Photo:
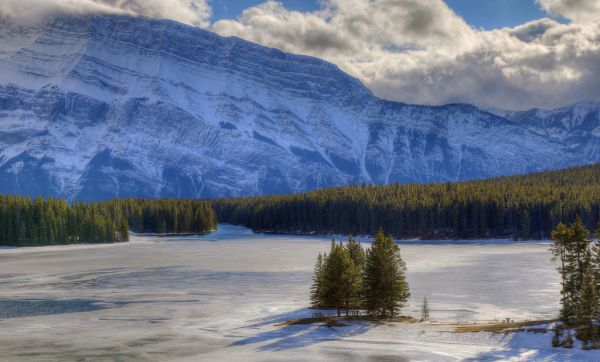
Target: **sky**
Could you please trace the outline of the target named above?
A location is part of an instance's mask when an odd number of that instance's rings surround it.
[[[256,43],[290,52],[318,57],[335,64],[342,70],[359,79],[375,94],[383,98],[407,103],[428,104],[465,103],[510,110],[522,110],[535,107],[553,108],[585,100],[600,101],[600,0],[237,0],[0,0],[0,18],[26,24],[45,19],[56,13],[115,13],[170,19],[210,30],[225,36],[237,36]]]
[[[516,26],[532,20],[543,18],[549,15],[538,6],[534,0],[445,0],[446,4],[461,16],[471,25],[478,28],[491,29]],[[265,0],[209,0],[213,13],[212,20],[216,21],[224,19],[230,19],[239,17],[244,9],[258,5]],[[289,10],[306,11],[314,11],[320,8],[318,0],[284,0],[280,2]]]

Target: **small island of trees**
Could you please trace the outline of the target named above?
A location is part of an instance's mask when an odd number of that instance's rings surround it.
[[[373,317],[390,318],[396,317],[410,295],[409,288],[405,275],[406,267],[400,253],[400,248],[393,240],[392,235],[386,235],[380,230],[376,235],[371,247],[365,250],[360,243],[350,236],[347,244],[332,242],[329,253],[324,255],[319,254],[316,262],[311,290],[311,299],[312,307],[316,309],[336,309],[339,317],[344,309],[347,317],[351,309],[366,309]]]

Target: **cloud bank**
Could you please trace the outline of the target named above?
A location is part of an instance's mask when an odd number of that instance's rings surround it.
[[[306,12],[290,11],[277,1],[271,0],[247,9],[236,19],[210,23],[211,10],[207,0],[0,0],[0,13],[4,18],[43,17],[55,12],[87,13],[91,12],[120,13],[170,19],[197,26],[205,27],[226,36],[235,36],[286,51],[319,57],[337,64],[341,69],[358,78],[377,95],[387,99],[410,103],[435,104],[462,102],[507,109],[524,109],[534,107],[555,107],[583,100],[600,100],[600,0],[535,0],[548,14],[568,20],[563,23],[550,19],[541,19],[515,27],[487,31],[471,27],[441,0],[320,0],[321,10]]]
[[[143,16],[162,19],[170,19],[190,25],[205,27],[209,26],[209,21],[211,14],[211,9],[205,0],[0,0],[0,16],[5,19],[18,21],[26,24],[40,21],[49,16],[62,13],[77,14],[99,13],[122,14],[137,16]]]
[[[592,0],[535,0],[539,5],[550,14],[563,17],[577,22],[588,23],[596,22],[600,20],[600,1]]]
[[[217,21],[211,28],[222,35],[233,35],[287,51],[321,57],[339,65],[342,69],[359,78],[378,95],[388,99],[412,103],[439,104],[453,102],[464,102],[509,109],[523,109],[533,107],[553,107],[587,99],[600,100],[600,25],[596,17],[600,12],[600,0],[538,0],[539,4],[551,14],[571,19],[572,23],[564,24],[548,19],[537,20],[518,27],[487,31],[471,27],[441,0],[324,0],[322,10],[314,12],[289,11],[280,2],[270,1],[244,11],[238,19]]]

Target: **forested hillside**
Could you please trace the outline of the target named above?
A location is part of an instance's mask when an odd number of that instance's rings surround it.
[[[244,225],[258,231],[281,232],[303,232],[367,234],[373,235],[380,228],[398,238],[465,238],[510,237],[517,239],[533,239],[548,238],[554,226],[561,221],[572,221],[578,213],[587,227],[594,229],[599,220],[600,200],[600,164],[562,170],[476,181],[422,185],[416,184],[380,186],[368,185],[330,188],[294,195],[228,199],[221,199],[213,202],[220,222]]]

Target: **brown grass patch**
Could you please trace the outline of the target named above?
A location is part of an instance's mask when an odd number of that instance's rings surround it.
[[[518,322],[504,323],[476,324],[459,325],[455,327],[455,332],[460,333],[474,333],[478,332],[505,333],[510,333],[522,331],[540,333],[547,331],[543,328],[524,328],[526,327],[550,323],[557,321],[555,320],[540,320],[538,321],[530,321]]]

